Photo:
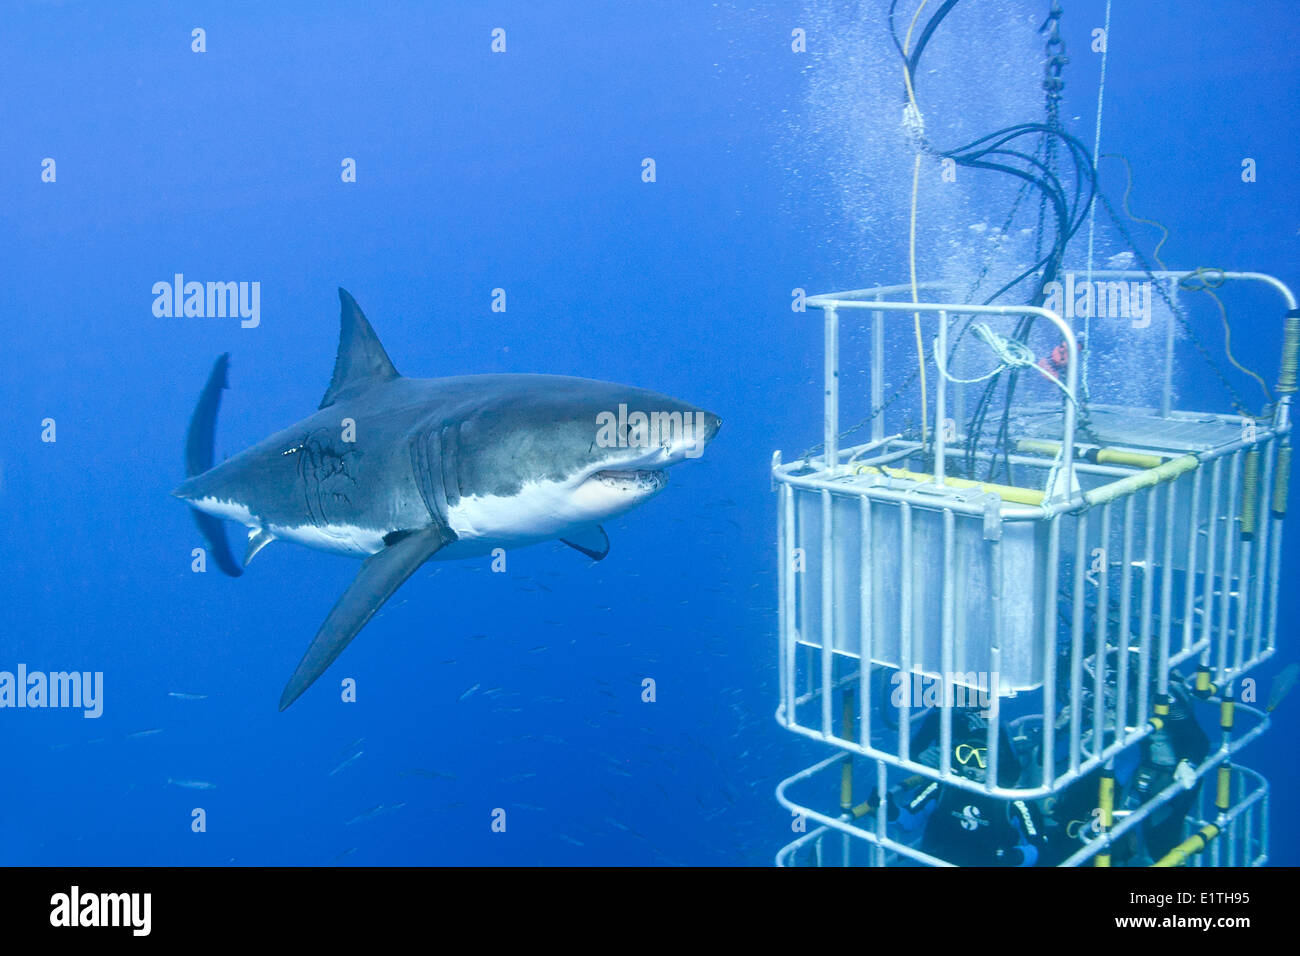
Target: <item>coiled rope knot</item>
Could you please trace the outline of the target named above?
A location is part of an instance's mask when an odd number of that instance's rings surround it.
[[[1035,365],[1036,357],[1026,344],[1015,339],[1005,337],[994,331],[986,322],[973,322],[970,327],[971,332],[987,345],[998,360],[999,364],[995,369],[985,375],[969,380],[957,379],[948,372],[944,359],[936,346],[934,353],[936,363],[941,373],[950,381],[960,384],[973,384],[985,381],[1010,368],[1027,368]]]

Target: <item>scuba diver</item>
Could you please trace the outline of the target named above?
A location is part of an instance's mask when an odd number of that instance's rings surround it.
[[[1041,815],[1029,802],[1019,799],[1005,800],[950,786],[937,788],[935,804],[920,842],[920,849],[961,866],[1036,866],[1044,842]],[[966,778],[981,784],[986,781],[988,758],[988,722],[979,708],[954,709],[951,734],[953,767]],[[998,786],[1014,786],[1022,770],[1005,724],[999,730]],[[921,761],[933,766],[939,766],[939,711],[933,711],[917,738]]]
[[[1116,818],[1132,813],[1170,785],[1177,778],[1191,784],[1113,842],[1111,849],[1112,865],[1148,866],[1183,840],[1184,819],[1198,797],[1200,782],[1190,776],[1209,753],[1209,739],[1195,718],[1192,699],[1177,671],[1171,674],[1167,698],[1154,697],[1158,708],[1162,701],[1167,704],[1167,713],[1158,716],[1160,725],[1142,741],[1138,748],[1125,750],[1114,762]],[[1100,835],[1098,795],[1102,770],[1096,769],[1068,786],[1060,795],[1036,802],[1042,816],[1045,843],[1040,865],[1056,866]],[[1040,766],[1041,728],[1030,728],[1022,739],[1031,755],[1027,767]],[[1127,726],[1134,726],[1138,684],[1136,662],[1129,670],[1129,713],[1124,721]],[[1116,698],[1116,676],[1113,664],[1108,665],[1105,680],[1106,705],[1111,725]],[[1089,692],[1083,695],[1088,723],[1095,702]],[[1057,769],[1063,773],[1069,764],[1061,754]],[[1069,720],[1068,709],[1063,710],[1058,725]],[[1039,781],[1033,777],[1021,781],[1021,785],[1034,785]]]
[[[887,819],[907,835],[920,833],[917,849],[961,866],[1035,866],[1044,843],[1040,812],[1028,801],[1001,799],[941,783],[917,774],[892,787],[887,798]],[[988,724],[979,707],[953,709],[951,767],[977,784],[985,782],[988,766]],[[935,768],[940,764],[940,710],[934,708],[925,717],[915,740],[919,761]],[[1022,771],[1005,726],[1000,729],[998,785],[1013,786]],[[878,799],[874,792],[867,804],[874,809]]]

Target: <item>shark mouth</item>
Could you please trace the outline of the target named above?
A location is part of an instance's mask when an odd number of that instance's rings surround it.
[[[653,470],[630,470],[626,471],[604,470],[592,474],[589,480],[594,481],[611,490],[625,492],[651,492],[661,490],[666,484],[669,478],[665,472]]]

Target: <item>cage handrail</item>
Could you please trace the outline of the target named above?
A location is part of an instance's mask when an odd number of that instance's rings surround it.
[[[1207,271],[1226,280],[1241,281],[1254,281],[1270,286],[1282,296],[1288,310],[1297,309],[1297,300],[1290,288],[1276,277],[1263,273],[1211,269]],[[1152,278],[1156,279],[1179,280],[1198,276],[1198,270],[1161,270],[1148,272],[1144,270],[1102,270],[1092,269],[1090,274],[1093,278],[1118,279]]]
[[[1094,278],[1113,279],[1136,279],[1147,278],[1167,280],[1178,280],[1198,276],[1197,270],[1143,270],[1097,269],[1088,270],[1070,269],[1062,273],[1089,274]],[[1279,293],[1290,310],[1298,307],[1296,297],[1286,284],[1272,275],[1257,272],[1222,270],[1209,270],[1226,280],[1239,281],[1255,281],[1269,286]],[[909,283],[815,295],[807,298],[808,303],[815,299],[834,298],[841,300],[898,293],[910,293],[912,287]],[[957,283],[946,280],[929,280],[917,283],[917,288],[957,288]],[[958,311],[958,306],[951,306],[951,311]]]
[[[1072,488],[1078,388],[1078,343],[1071,325],[1055,311],[1032,305],[965,305],[945,303],[845,299],[830,294],[808,297],[806,303],[824,312],[826,344],[824,387],[824,457],[827,473],[833,477],[837,472],[839,425],[838,402],[839,359],[838,352],[838,310],[842,308],[889,312],[936,313],[939,319],[938,349],[946,348],[949,314],[967,315],[1030,316],[1046,319],[1056,327],[1064,339],[1068,355],[1065,386],[1068,396],[1064,403],[1064,426],[1062,462],[1064,488]],[[935,465],[934,478],[936,484],[943,485],[945,462],[945,443],[943,423],[946,417],[946,396],[942,377],[936,389]]]

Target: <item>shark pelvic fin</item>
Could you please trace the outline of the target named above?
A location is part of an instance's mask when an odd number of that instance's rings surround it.
[[[255,556],[267,545],[277,538],[263,527],[249,530],[247,548],[243,563],[246,568]]]
[[[370,324],[353,298],[346,290],[338,288],[341,305],[340,335],[335,365],[331,382],[319,406],[324,408],[334,404],[343,394],[362,390],[370,385],[382,383],[400,377]]]
[[[608,555],[610,548],[610,543],[607,535],[602,526],[598,525],[593,525],[583,528],[566,538],[559,539],[565,544],[579,551],[595,561],[600,561]]]
[[[230,353],[224,353],[216,360],[191,418],[186,437],[185,462],[187,478],[192,478],[209,470],[213,465],[216,421],[219,409],[222,391],[228,387],[227,376]],[[202,535],[208,543],[214,561],[225,574],[235,578],[243,574],[243,570],[235,561],[228,542],[223,522],[218,518],[191,507],[191,512]]]
[[[409,534],[365,560],[357,576],[328,615],[285,688],[280,699],[279,710],[284,711],[324,672],[375,613],[412,573],[443,546],[456,539],[455,534],[438,525]]]

